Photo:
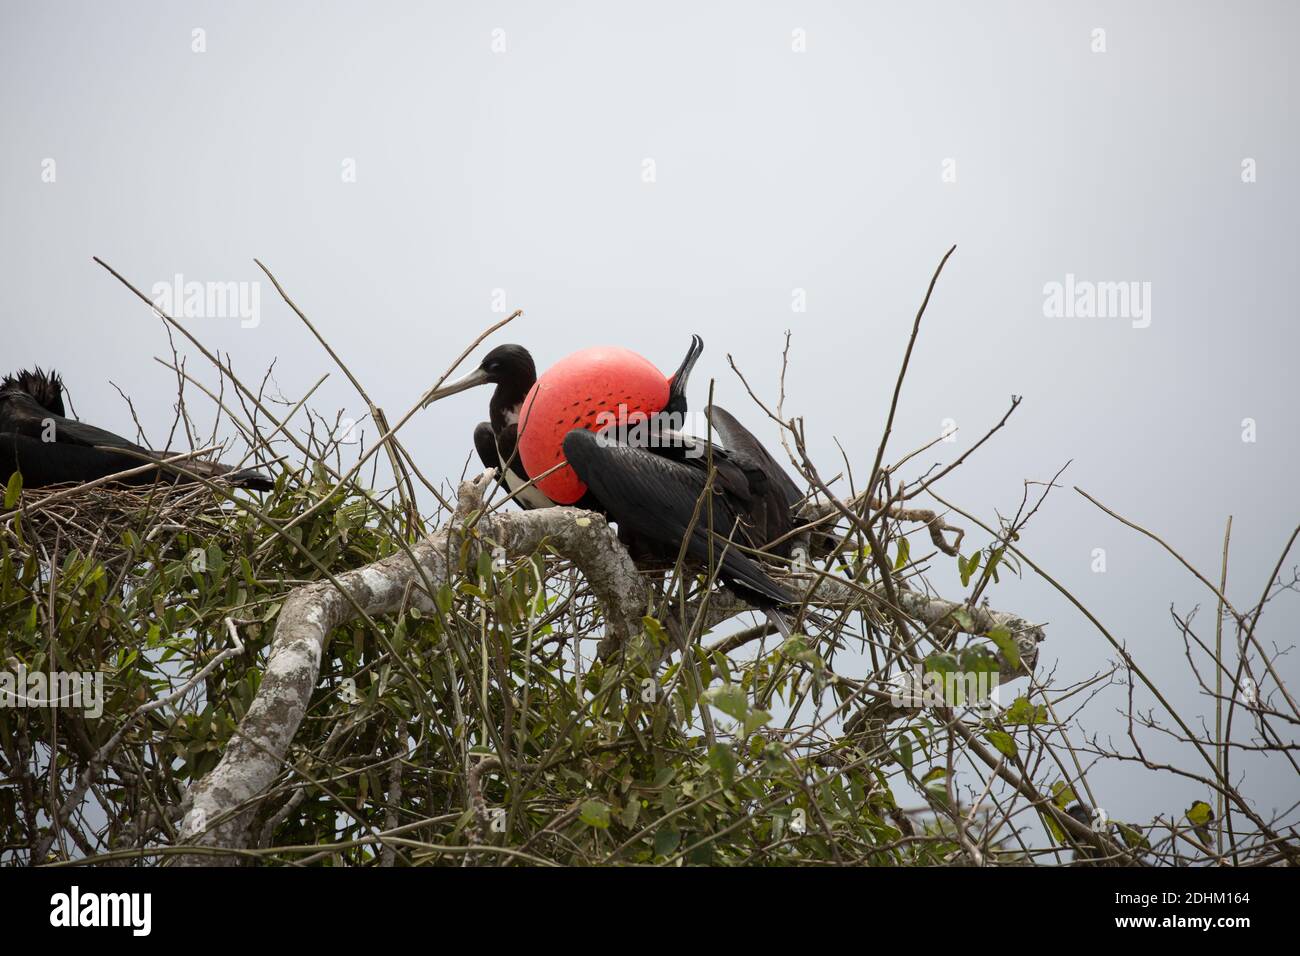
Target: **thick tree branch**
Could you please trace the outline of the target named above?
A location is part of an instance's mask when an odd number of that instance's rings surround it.
[[[419,575],[406,554],[401,553],[336,577],[341,589],[323,581],[293,590],[281,608],[259,691],[217,767],[190,789],[190,807],[181,829],[181,841],[207,847],[243,847],[253,815],[252,802],[271,785],[279,772],[319,679],[322,658],[332,631],[355,616],[357,607],[374,616],[396,611],[413,581],[410,604],[432,613],[434,597],[419,587]],[[570,507],[482,516],[474,523],[475,547],[484,539],[514,555],[530,555],[545,543],[578,566],[605,611],[607,638],[618,645],[639,631],[646,608],[646,585],[610,527],[599,516]],[[464,532],[463,518],[480,508],[487,481],[482,477],[461,484],[457,519],[412,549],[412,553],[434,587],[451,580],[456,575],[448,556],[457,555]],[[180,858],[187,865],[213,865],[211,854]]]
[[[487,475],[462,483],[455,515],[447,526],[411,549],[419,570],[405,552],[337,576],[336,582],[316,582],[291,592],[281,608],[260,688],[216,768],[191,788],[180,837],[184,844],[236,849],[246,846],[258,799],[276,780],[319,680],[322,659],[332,632],[362,612],[371,616],[393,613],[406,601],[423,611],[434,612],[434,598],[421,584],[425,579],[435,588],[454,579],[458,569],[452,565],[469,527],[471,562],[482,546],[502,547],[510,557],[528,556],[545,544],[577,566],[600,605],[606,622],[601,654],[614,653],[641,630],[650,595],[648,585],[608,524],[599,515],[568,507],[505,513],[481,513]],[[1043,631],[1014,616],[979,608],[969,609],[972,633],[984,633],[999,625],[1007,626],[1021,643],[1024,662],[1030,667]],[[901,612],[924,624],[961,627],[954,614],[962,605],[901,590]],[[877,596],[824,577],[815,592],[815,603],[864,602]],[[728,591],[711,596],[709,627],[750,608]],[[211,852],[180,857],[181,864],[213,865]],[[238,861],[233,855],[219,860],[228,865]]]

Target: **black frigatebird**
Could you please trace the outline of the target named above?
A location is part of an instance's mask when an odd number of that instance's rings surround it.
[[[537,471],[544,477],[531,485],[519,443],[521,407],[532,398],[538,378],[531,354],[522,345],[508,344],[491,349],[477,368],[460,379],[434,390],[424,401],[424,407],[441,398],[485,384],[496,385],[489,403],[489,421],[479,423],[474,430],[474,445],[484,467],[495,469],[500,480],[525,510],[565,503],[599,511],[599,506],[580,487],[573,493],[576,482],[571,475],[544,474],[558,459]],[[548,396],[597,392],[592,373],[598,365],[618,387],[606,395],[587,394],[564,407],[566,414],[580,404],[587,406],[583,414],[597,415],[603,411],[618,411],[608,407],[616,397],[626,410],[644,405],[649,412],[666,412],[680,419],[687,412],[686,387],[692,370],[704,347],[700,336],[693,336],[690,348],[678,369],[666,379],[643,358],[621,349],[584,350],[562,361],[546,373],[547,388],[560,388]],[[549,443],[541,423],[546,416],[539,411],[533,431],[536,435],[535,446],[552,444],[558,454],[561,434]],[[655,400],[658,387],[666,391],[666,399]],[[565,373],[573,365],[576,375]]]
[[[26,488],[64,483],[83,483],[173,456],[178,453],[151,451],[99,427],[66,417],[61,376],[38,368],[6,376],[0,383],[0,481],[18,471]],[[187,458],[173,467],[161,466],[120,480],[127,484],[148,484],[159,479],[177,482],[193,480],[175,469],[180,468],[198,476],[253,490],[270,491],[275,483],[267,476],[252,469],[238,470],[216,463]]]
[[[517,345],[495,348],[472,374],[433,393],[428,401],[491,381],[498,385],[490,406],[492,422],[478,425],[474,440],[486,467],[514,457],[505,479],[511,488],[523,483],[529,472],[543,476],[535,483],[536,506],[564,503],[601,511],[617,525],[620,537],[638,563],[674,563],[685,539],[687,558],[696,565],[719,559],[719,576],[764,609],[792,602],[793,596],[769,577],[760,563],[745,552],[786,537],[772,552],[788,556],[794,508],[803,499],[797,488],[758,440],[730,414],[716,406],[707,411],[720,444],[711,445],[680,431],[687,408],[686,388],[689,376],[704,347],[696,335],[679,369],[668,378],[644,358],[627,350],[604,347],[583,350],[560,361],[538,380],[528,352]],[[640,432],[652,441],[629,441],[628,423],[637,415],[654,419],[655,427]],[[697,514],[697,503],[704,492],[709,462],[716,470],[710,513]]]

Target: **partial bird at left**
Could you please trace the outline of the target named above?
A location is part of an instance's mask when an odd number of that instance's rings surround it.
[[[149,450],[113,433],[66,416],[63,400],[63,384],[59,374],[39,369],[17,372],[0,380],[0,482],[7,481],[14,472],[20,473],[24,487],[33,488],[66,483],[83,483],[158,462],[184,453]],[[170,464],[161,464],[120,480],[124,484],[141,485],[159,481],[181,483],[206,479],[253,490],[270,491],[275,482],[264,473],[251,469],[236,469],[220,463],[189,458]]]

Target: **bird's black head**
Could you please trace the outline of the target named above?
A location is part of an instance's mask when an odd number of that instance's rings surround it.
[[[63,400],[63,385],[60,377],[55,371],[46,372],[37,366],[33,371],[24,370],[5,376],[0,383],[0,393],[16,391],[27,394],[46,410],[61,416],[66,416]]]
[[[485,384],[495,384],[497,387],[492,401],[494,406],[518,406],[537,379],[534,362],[529,352],[523,346],[508,344],[493,348],[483,359],[479,366],[464,377],[435,389],[426,396],[423,403],[424,407],[439,399]]]
[[[536,381],[536,370],[532,356],[523,346],[512,344],[505,344],[492,349],[483,359],[479,367],[486,376],[486,381],[500,385],[508,385],[522,388],[525,393]]]

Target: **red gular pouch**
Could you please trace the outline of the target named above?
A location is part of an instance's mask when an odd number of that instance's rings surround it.
[[[635,352],[616,346],[597,346],[578,351],[557,362],[538,379],[523,401],[518,419],[518,448],[523,466],[530,476],[537,476],[564,462],[563,439],[570,431],[581,428],[596,432],[662,412],[669,403],[670,381],[653,363]],[[557,504],[573,504],[581,499],[588,488],[567,464],[535,482],[537,487]]]

